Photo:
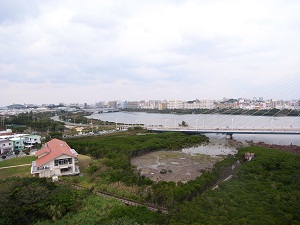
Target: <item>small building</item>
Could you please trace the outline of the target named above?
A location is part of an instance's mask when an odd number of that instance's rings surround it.
[[[43,177],[51,177],[69,175],[76,175],[80,173],[79,168],[76,164],[78,161],[78,155],[75,150],[70,148],[68,144],[64,141],[57,139],[53,139],[50,141],[45,143],[43,147],[38,151],[36,152],[35,156],[37,157],[36,161],[32,161],[31,174],[36,176]]]
[[[19,151],[23,150],[25,146],[23,141],[22,136],[16,136],[8,139],[11,140],[13,143],[13,150],[15,151]]]
[[[39,144],[41,144],[41,136],[39,135],[30,134],[23,137],[23,142],[25,145],[25,147],[34,145]]]
[[[251,161],[253,157],[254,158],[255,157],[255,153],[246,152],[244,156],[245,160],[247,161]]]
[[[13,152],[13,141],[4,139],[0,139],[0,154],[11,153]]]
[[[0,131],[0,139],[1,137],[2,136],[13,135],[14,134],[11,129],[7,129],[4,131]]]
[[[3,134],[1,135],[0,133],[0,139],[3,139],[12,141],[13,145],[13,150],[16,151],[20,151],[26,148],[32,147],[37,144],[41,144],[41,137],[40,135],[28,134],[19,134],[9,133],[5,133],[5,135]]]

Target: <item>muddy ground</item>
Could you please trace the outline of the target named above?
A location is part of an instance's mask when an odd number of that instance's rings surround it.
[[[142,175],[149,178],[154,181],[158,181],[165,180],[163,181],[186,182],[192,180],[201,175],[201,170],[211,169],[215,163],[223,159],[225,156],[212,156],[200,154],[194,155],[187,154],[180,151],[159,151],[146,154],[132,159],[131,161],[132,165],[135,165]]]

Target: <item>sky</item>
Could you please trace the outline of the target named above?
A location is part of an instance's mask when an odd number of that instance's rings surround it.
[[[116,0],[112,1],[102,0],[25,0],[0,0],[0,76],[1,92],[0,107],[15,103],[22,104],[94,103],[111,100],[148,100],[152,99],[167,100],[220,99],[224,98],[255,97],[300,99],[300,81],[299,77],[300,65],[300,0],[196,0]]]

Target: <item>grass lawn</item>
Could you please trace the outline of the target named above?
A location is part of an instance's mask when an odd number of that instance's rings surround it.
[[[25,164],[29,164],[37,158],[34,156],[22,156],[24,157],[19,157],[5,160],[0,162],[0,168],[4,167],[20,165]]]
[[[0,179],[10,177],[14,177],[12,176],[19,177],[26,177],[33,176],[30,173],[31,166],[19,166],[21,167],[16,167],[10,168],[0,169]]]
[[[37,158],[33,156],[25,156],[23,157],[19,157],[5,160],[0,162],[0,179],[8,177],[12,177],[15,176],[20,177],[24,177],[33,176],[30,174],[30,170],[31,166],[30,165],[26,166],[15,167],[11,168],[7,168],[1,169],[1,168],[5,167],[21,165],[25,164],[29,164]]]

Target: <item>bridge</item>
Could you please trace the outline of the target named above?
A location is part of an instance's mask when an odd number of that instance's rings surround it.
[[[247,128],[215,128],[205,128],[200,129],[193,127],[161,127],[149,126],[148,125],[147,130],[151,130],[151,131],[160,133],[165,132],[180,132],[188,134],[222,134],[226,135],[226,138],[231,139],[233,134],[263,134],[290,135],[300,135],[300,128]]]
[[[85,109],[83,110],[87,112],[98,113],[108,113],[117,112],[121,111],[119,109],[111,108],[93,108],[89,109]]]

